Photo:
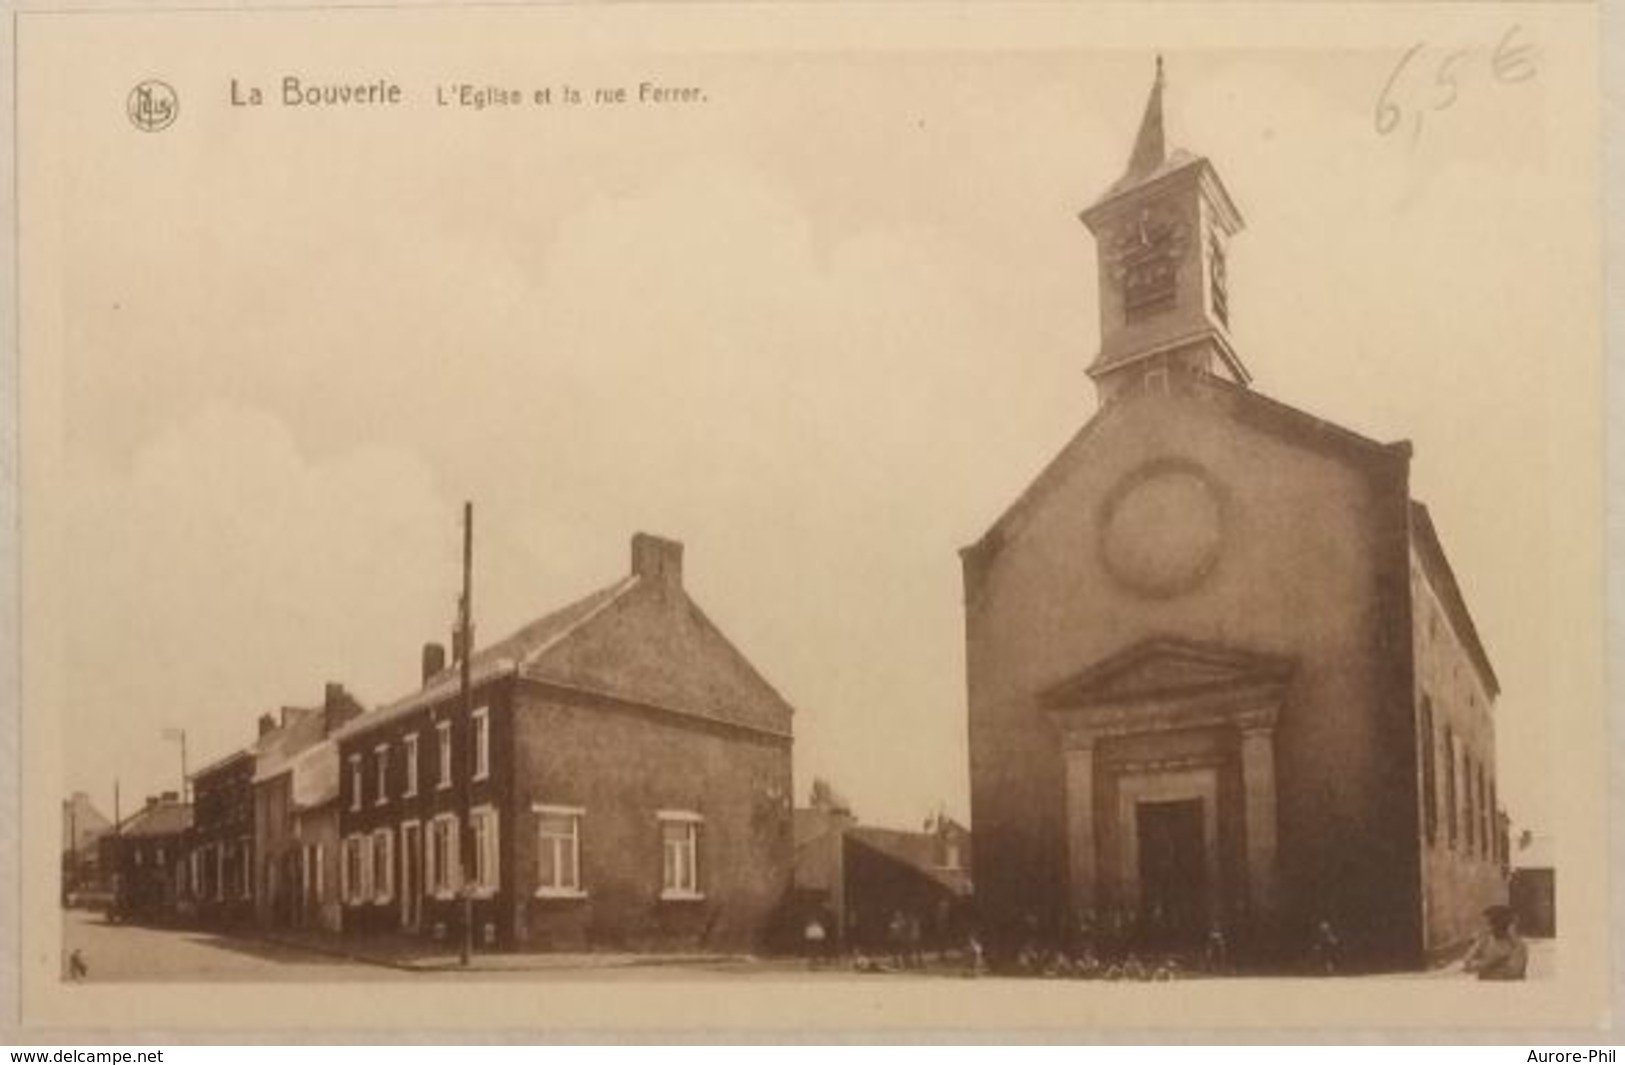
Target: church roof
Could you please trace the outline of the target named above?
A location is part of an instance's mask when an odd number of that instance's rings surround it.
[[[1430,582],[1449,616],[1451,624],[1475,665],[1481,673],[1492,698],[1499,695],[1500,685],[1443,548],[1427,507],[1413,499],[1410,504],[1410,523],[1413,546],[1427,570]]]
[[[1127,171],[1119,183],[1139,181],[1167,162],[1162,104],[1164,84],[1163,60],[1160,54],[1156,59],[1156,73],[1130,159]]]
[[[1288,440],[1358,462],[1366,462],[1410,454],[1410,442],[1383,443],[1247,388],[1213,376],[1202,376],[1196,385],[1225,412],[1245,423]],[[1114,414],[1115,406],[1100,409],[1057,453],[1021,495],[995,520],[981,538],[960,552],[968,560],[1013,536],[1029,512],[1045,500],[1061,483],[1088,438]]]

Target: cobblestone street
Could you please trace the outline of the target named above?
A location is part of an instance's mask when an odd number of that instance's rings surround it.
[[[811,970],[801,959],[685,958],[673,960],[606,955],[493,955],[476,958],[474,970],[465,975],[451,964],[401,968],[253,938],[186,929],[158,928],[106,923],[101,915],[81,910],[64,911],[64,956],[78,948],[89,969],[88,982],[324,982],[471,979],[504,981],[734,979],[808,980],[849,979],[882,982],[963,978],[955,971],[932,969],[920,972],[860,973],[843,966]],[[1555,940],[1529,940],[1529,979],[1537,980],[1554,974]],[[1360,980],[1466,979],[1455,966],[1425,972],[1353,977]],[[981,980],[1045,979],[984,976]],[[1092,981],[1076,980],[1080,988]]]

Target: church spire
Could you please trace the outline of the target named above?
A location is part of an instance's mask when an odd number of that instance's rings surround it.
[[[1159,54],[1156,58],[1156,72],[1140,127],[1123,181],[1124,185],[1133,183],[1155,172],[1166,160],[1162,99],[1164,84],[1163,59]]]
[[[1161,56],[1125,173],[1080,217],[1097,239],[1102,346],[1089,370],[1106,402],[1143,382],[1147,388],[1161,388],[1174,377],[1209,374],[1245,386],[1250,376],[1230,344],[1229,331],[1231,305],[1226,266],[1227,242],[1242,226],[1241,218],[1212,165],[1205,158],[1166,145],[1163,111],[1164,74]]]

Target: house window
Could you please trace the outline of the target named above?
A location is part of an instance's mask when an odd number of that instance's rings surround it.
[[[375,805],[385,805],[387,800],[388,753],[389,749],[387,744],[380,744],[375,748],[374,755],[377,783]]]
[[[489,716],[488,707],[481,706],[472,713],[472,730],[473,734],[472,753],[473,760],[472,775],[473,780],[483,780],[489,776]]]
[[[346,904],[353,905],[359,901],[362,895],[363,868],[362,849],[362,836],[350,836],[344,840],[341,867],[341,880],[340,891],[341,897]]]
[[[500,873],[499,862],[499,825],[497,811],[490,806],[482,806],[469,811],[470,830],[473,834],[473,885],[476,892],[483,895],[495,894],[498,890]]]
[[[1461,769],[1462,799],[1466,804],[1466,810],[1462,816],[1461,838],[1466,846],[1467,854],[1472,854],[1479,844],[1479,808],[1472,792],[1472,754],[1461,751]]]
[[[1420,719],[1420,735],[1421,789],[1423,801],[1424,826],[1427,840],[1432,843],[1437,838],[1438,804],[1437,792],[1436,751],[1432,705],[1429,697],[1423,696]]]
[[[428,865],[427,886],[436,897],[447,898],[454,894],[457,886],[458,844],[458,825],[454,815],[446,814],[435,817],[429,824],[429,846],[426,854]]]
[[[348,759],[350,770],[350,810],[357,811],[361,808],[363,790],[361,758],[360,754],[351,754]]]
[[[1458,833],[1458,802],[1456,742],[1452,730],[1447,726],[1445,730],[1445,753],[1447,761],[1446,798],[1447,826],[1447,838],[1452,848],[1456,845]]]
[[[452,772],[451,721],[437,722],[438,788],[447,789],[451,788]]]
[[[394,866],[393,843],[393,833],[389,828],[375,830],[372,836],[371,857],[372,870],[370,898],[376,903],[383,904],[390,902],[393,896],[393,870]]]
[[[685,811],[661,811],[658,815],[660,822],[663,858],[663,875],[661,897],[667,899],[696,899],[701,897],[698,863],[700,832],[703,820],[698,814]]]
[[[1489,792],[1489,807],[1491,818],[1491,837],[1493,857],[1499,862],[1505,862],[1505,856],[1502,845],[1502,834],[1500,820],[1501,814],[1498,802],[1495,779],[1491,776],[1488,782]]]
[[[321,905],[325,900],[325,870],[323,845],[318,843],[312,846],[313,857],[311,874],[312,882],[312,894],[316,903]]]
[[[404,737],[405,783],[403,797],[411,797],[417,795],[419,770],[418,759],[418,734],[414,732]]]
[[[538,817],[538,870],[536,895],[544,897],[577,897],[582,895],[580,872],[580,832],[584,809],[572,807],[537,805],[532,808]]]
[[[1211,298],[1214,314],[1222,324],[1228,326],[1227,273],[1225,251],[1220,238],[1215,234],[1210,237],[1210,282]]]

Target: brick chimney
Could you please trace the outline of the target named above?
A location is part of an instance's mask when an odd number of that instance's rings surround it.
[[[631,539],[632,574],[663,587],[678,589],[682,588],[682,566],[683,546],[681,542],[639,532]]]
[[[323,707],[323,727],[324,735],[332,733],[340,726],[363,712],[363,708],[345,688],[343,684],[335,682],[329,682],[325,685]]]
[[[446,646],[440,643],[430,642],[423,645],[421,653],[421,683],[426,686],[430,680],[446,668]]]
[[[258,736],[263,737],[277,728],[277,723],[276,718],[271,714],[267,713],[260,716],[258,722]]]

